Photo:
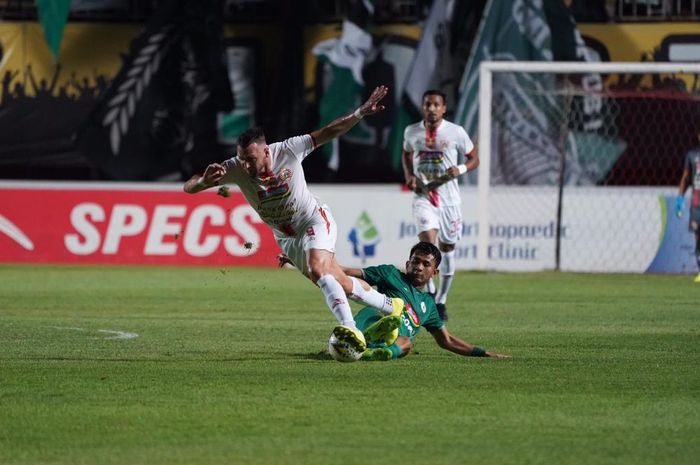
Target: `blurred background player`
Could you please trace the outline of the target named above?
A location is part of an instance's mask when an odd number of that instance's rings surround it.
[[[203,175],[196,174],[185,183],[184,190],[189,193],[196,193],[221,184],[236,183],[247,200],[273,232],[278,245],[298,269],[321,289],[328,306],[340,324],[332,331],[340,341],[346,341],[360,351],[365,351],[364,336],[356,327],[347,295],[362,303],[379,309],[386,314],[399,313],[403,307],[403,302],[378,293],[368,285],[346,275],[335,260],[335,246],[338,228],[328,207],[320,202],[308,189],[301,163],[314,149],[346,133],[365,116],[375,114],[385,108],[378,103],[387,95],[388,87],[377,86],[366,102],[353,112],[336,119],[320,129],[306,135],[294,137],[268,145],[261,128],[252,128],[241,134],[238,140],[237,155],[223,162],[208,165]]]
[[[679,218],[682,217],[684,206],[684,195],[687,188],[691,186],[691,193],[689,223],[690,230],[694,233],[696,242],[695,251],[699,274],[695,277],[694,282],[700,283],[700,127],[696,133],[699,144],[694,148],[688,151],[684,163],[684,167],[679,186],[679,193],[676,199],[676,213]]]
[[[402,272],[393,265],[382,265],[369,267],[362,269],[344,268],[346,275],[362,278],[371,285],[377,286],[377,290],[390,296],[399,297],[405,302],[405,310],[399,315],[386,316],[376,309],[367,307],[361,310],[355,317],[358,326],[365,334],[368,344],[368,348],[363,355],[363,360],[387,360],[408,355],[413,347],[413,342],[421,327],[425,327],[430,333],[441,348],[465,356],[501,358],[511,358],[507,355],[487,351],[450,334],[438,313],[433,299],[429,293],[421,291],[430,279],[438,273],[438,267],[441,261],[441,253],[434,244],[427,242],[420,242],[412,247],[409,259],[406,263],[406,273]]]
[[[423,121],[407,126],[404,133],[402,161],[406,185],[414,192],[413,205],[413,216],[417,227],[419,240],[438,245],[443,257],[440,272],[440,281],[435,298],[439,314],[445,322],[448,318],[446,306],[447,297],[456,268],[454,247],[461,237],[462,221],[460,192],[457,177],[477,168],[480,163],[472,142],[463,128],[442,118],[446,111],[445,94],[436,90],[428,90],[423,94],[422,103]],[[434,282],[430,279],[427,284],[429,293],[435,294]],[[458,163],[461,156],[465,156],[464,163]]]

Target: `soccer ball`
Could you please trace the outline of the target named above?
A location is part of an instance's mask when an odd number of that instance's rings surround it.
[[[360,352],[346,342],[340,341],[332,332],[328,342],[328,349],[329,353],[334,360],[341,362],[354,362],[360,359],[362,355],[362,352]]]

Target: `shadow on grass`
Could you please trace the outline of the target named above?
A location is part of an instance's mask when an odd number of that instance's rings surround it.
[[[319,351],[321,352],[307,353],[295,353],[290,355],[295,358],[305,360],[318,360],[316,361],[325,360],[333,360],[329,353],[326,351]]]

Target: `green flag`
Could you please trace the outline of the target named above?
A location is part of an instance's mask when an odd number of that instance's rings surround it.
[[[396,90],[402,97],[394,117],[388,145],[392,158],[392,165],[395,170],[400,171],[404,129],[410,124],[415,122],[421,118],[422,96],[427,89],[439,89],[450,96],[454,93],[445,88],[451,86],[453,77],[449,44],[450,19],[451,15],[447,0],[434,0],[422,31],[421,38],[404,82],[401,87]]]
[[[45,38],[54,59],[58,58],[64,27],[68,18],[71,0],[36,0],[36,6],[38,11],[38,15],[44,31]]]
[[[324,126],[340,116],[350,112],[361,104],[361,96],[364,85],[362,73],[366,58],[373,46],[372,37],[366,29],[374,13],[374,7],[372,2],[366,0],[358,3],[347,19],[343,20],[341,37],[321,42],[313,48],[312,53],[327,66],[325,87],[319,106],[320,119],[319,126]],[[321,148],[328,157],[328,166],[332,171],[337,171],[339,166],[338,139],[334,139],[331,143],[325,145]],[[361,131],[362,126],[358,125],[347,134],[351,138],[354,132]]]
[[[566,184],[591,184],[599,181],[621,152],[621,146],[614,134],[600,134],[600,124],[591,124],[591,119],[602,118],[601,114],[578,114],[576,109],[589,108],[604,109],[604,105],[577,105],[575,93],[566,91],[573,82],[555,74],[533,73],[497,73],[493,79],[491,151],[491,178],[493,184],[558,184],[560,155],[563,151],[567,158]],[[489,0],[484,10],[482,21],[460,84],[460,97],[454,121],[462,125],[470,135],[476,136],[478,123],[479,64],[483,61],[543,61],[589,59],[570,13],[561,0]],[[599,145],[593,150],[602,156],[593,163],[588,147],[577,145],[593,142]],[[602,98],[598,95],[590,98]]]

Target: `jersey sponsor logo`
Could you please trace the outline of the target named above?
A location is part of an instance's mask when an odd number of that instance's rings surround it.
[[[26,250],[30,251],[34,250],[34,245],[30,238],[18,227],[12,222],[4,216],[0,214],[0,232],[6,235],[16,242]]]
[[[407,303],[406,305],[406,309],[405,313],[406,313],[413,324],[415,326],[420,326],[420,321],[421,321],[418,315],[413,309],[411,305]]]
[[[289,196],[291,193],[288,183],[285,183],[280,185],[274,186],[264,190],[258,192],[258,197],[262,204],[263,203],[282,199]]]
[[[416,331],[415,331],[413,326],[410,321],[405,312],[401,314],[401,319],[404,326],[407,330],[409,334],[409,337],[413,337]]]
[[[438,164],[443,162],[444,156],[442,151],[425,151],[421,150],[418,155],[420,164]]]

